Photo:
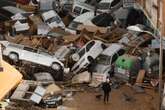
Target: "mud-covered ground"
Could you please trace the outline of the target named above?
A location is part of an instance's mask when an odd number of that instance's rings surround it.
[[[77,108],[77,110],[157,110],[158,106],[158,92],[156,92],[153,90],[146,90],[145,89],[146,93],[142,94],[137,93],[131,89],[131,88],[127,86],[120,87],[122,88],[112,90],[110,97],[110,100],[108,104],[104,104],[103,101],[103,99],[98,100],[95,96],[97,93],[93,92],[88,92],[78,93],[74,96],[74,100],[72,102],[68,102],[65,104],[64,105]],[[123,94],[125,94],[127,97],[128,95],[128,100],[126,101]]]
[[[125,85],[117,89],[113,89],[110,95],[110,100],[108,104],[104,104],[103,99],[97,99],[95,96],[99,94],[95,91],[90,90],[82,92],[76,92],[73,96],[72,100],[70,100],[64,101],[63,106],[74,108],[76,108],[72,110],[158,110],[158,92],[156,92],[152,89],[145,89],[145,93],[137,93],[132,89],[129,87]],[[42,110],[41,108],[29,106],[29,105],[26,107],[16,107],[17,110]],[[44,110],[58,110],[55,108],[51,108],[53,109],[42,109]],[[68,109],[71,110],[73,109]]]

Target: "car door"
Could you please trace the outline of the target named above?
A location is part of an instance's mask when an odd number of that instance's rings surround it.
[[[118,56],[118,54],[116,52],[111,58],[111,65],[117,60]]]
[[[55,60],[55,58],[52,58],[54,57],[50,55],[42,50],[38,50],[38,56],[37,60],[38,64],[40,64],[46,66],[51,66],[52,64]]]
[[[23,51],[22,52],[22,60],[24,60],[36,63],[38,59],[38,57],[37,50],[29,47],[24,47]]]

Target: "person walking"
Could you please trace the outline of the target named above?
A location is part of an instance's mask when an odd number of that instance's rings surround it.
[[[104,92],[104,102],[105,104],[108,103],[109,99],[109,95],[111,91],[111,88],[109,78],[106,78],[106,81],[104,83],[103,81],[102,88]]]

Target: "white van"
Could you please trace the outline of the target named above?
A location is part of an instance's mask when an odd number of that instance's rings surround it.
[[[76,17],[86,12],[92,11],[93,13],[95,8],[92,6],[85,3],[76,1],[75,3],[74,1],[72,12],[73,15],[71,16]]]
[[[116,43],[111,43],[113,44],[109,44],[111,45],[105,49],[96,59],[96,66],[94,68],[94,73],[93,75],[95,79],[96,77],[96,80],[102,81],[101,82],[105,80],[106,77],[104,76],[109,76],[110,73],[112,68],[111,66],[117,59],[117,58],[125,53],[125,50],[123,45]]]
[[[72,59],[77,62],[73,65],[73,66],[71,70],[73,73],[77,73],[81,71],[81,70],[86,68],[93,60],[101,54],[106,47],[107,46],[103,44],[103,42],[96,40],[92,40],[90,41],[85,45],[76,53],[72,55]]]
[[[87,12],[81,15],[76,17],[69,25],[65,30],[66,31],[72,33],[72,34],[76,34],[76,29],[77,29],[79,25],[83,24],[88,20],[90,20],[95,17],[94,14],[94,12]]]

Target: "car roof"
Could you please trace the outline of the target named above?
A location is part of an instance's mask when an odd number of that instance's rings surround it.
[[[114,1],[115,0],[102,0],[98,3],[110,3]]]
[[[110,45],[110,46],[105,49],[102,53],[104,55],[112,56],[110,55],[112,55],[117,51],[123,47],[121,44],[113,43],[111,44]]]
[[[73,21],[80,22],[82,23],[95,17],[94,14],[94,12],[87,12],[83,14],[81,14],[81,15],[76,17]]]
[[[74,6],[79,5],[80,7],[84,7],[86,10],[86,8],[90,9],[94,11],[94,7],[88,4],[82,2],[77,1],[73,4],[76,5]]]

